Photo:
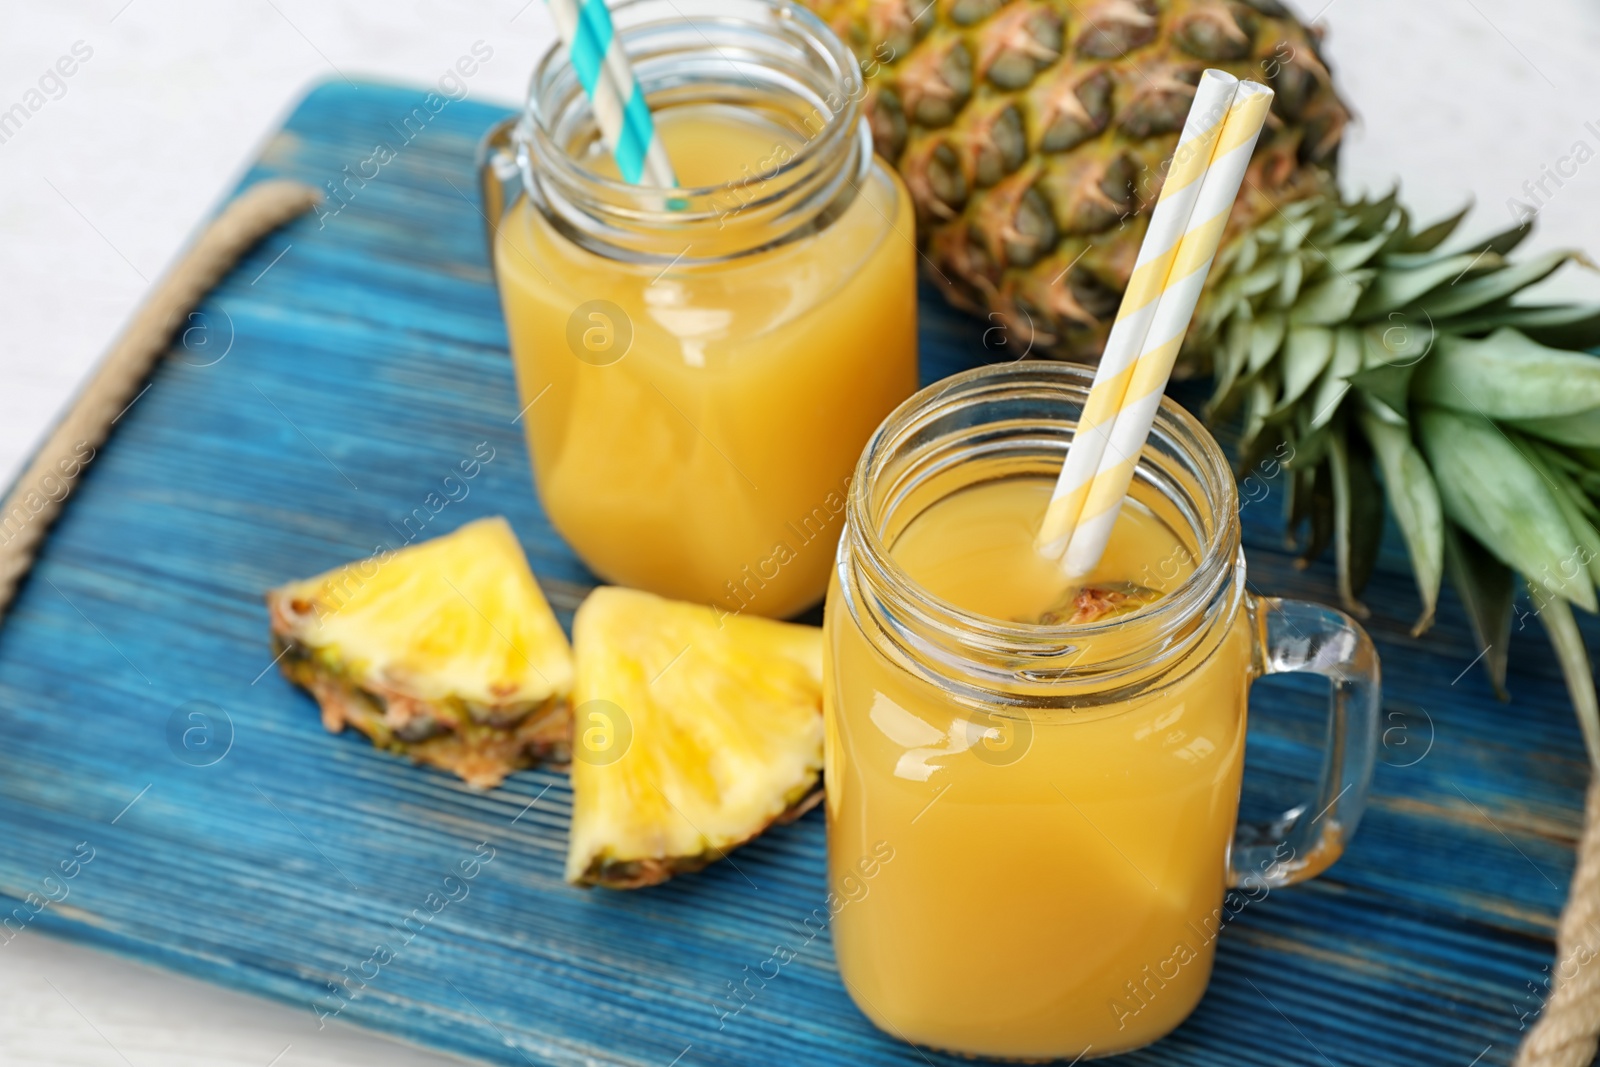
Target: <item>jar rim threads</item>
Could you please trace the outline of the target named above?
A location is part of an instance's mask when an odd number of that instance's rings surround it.
[[[829,225],[850,205],[872,162],[871,135],[861,111],[866,82],[853,55],[815,14],[784,0],[629,0],[612,9],[612,18],[656,117],[685,106],[722,103],[765,113],[792,135],[797,147],[778,142],[756,172],[722,183],[667,190],[633,184],[590,170],[573,150],[599,138],[592,108],[562,45],[554,45],[539,62],[531,79],[525,108],[513,135],[525,190],[555,228],[574,243],[607,257],[638,262],[723,262],[802,238]],[[694,249],[696,234],[705,234],[700,252]]]
[[[937,682],[960,699],[975,703],[1007,703],[1035,708],[1111,705],[1179,678],[1204,659],[1196,654],[1240,609],[1244,588],[1236,487],[1222,450],[1195,418],[1164,398],[1136,477],[1166,498],[1189,525],[1197,556],[1193,572],[1165,596],[1129,615],[1077,625],[1006,621],[967,610],[926,590],[893,559],[890,532],[913,519],[896,510],[914,506],[918,515],[938,501],[917,501],[936,477],[952,484],[937,499],[969,486],[983,464],[1000,456],[1017,477],[1029,456],[1043,477],[1061,460],[1094,373],[1088,367],[1042,360],[978,367],[930,385],[901,404],[870,439],[855,472],[847,504],[847,523],[836,564],[844,601],[862,628],[905,668]],[[1115,652],[1096,656],[1097,641]]]

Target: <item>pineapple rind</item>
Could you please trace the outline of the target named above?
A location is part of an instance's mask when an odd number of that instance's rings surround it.
[[[723,858],[734,848],[754,839],[772,825],[784,824],[799,818],[812,809],[823,797],[821,778],[811,786],[797,791],[798,795],[779,816],[758,828],[744,839],[716,848],[709,848],[694,856],[625,859],[618,859],[606,854],[595,856],[581,878],[568,878],[581,884],[616,889],[641,888],[662,883],[677,874],[694,873]]]
[[[805,0],[853,49],[870,79],[865,105],[878,152],[900,170],[917,208],[919,240],[947,298],[1006,329],[985,343],[1086,361],[1098,357],[1119,303],[1200,73],[1209,66],[1268,83],[1275,90],[1272,118],[1257,145],[1249,175],[1231,218],[1230,234],[1247,230],[1285,204],[1330,190],[1340,136],[1349,117],[1320,54],[1319,36],[1274,0],[938,0]]]
[[[578,670],[572,699],[579,716],[573,764],[573,820],[566,875],[574,883],[627,887],[654,884],[680,872],[701,868],[781,820],[814,804],[822,766],[821,633],[815,628],[723,614],[706,607],[668,601],[644,592],[607,587],[593,592],[573,621]],[[604,765],[583,758],[584,708],[591,701],[609,701],[630,721],[631,742],[621,757]]]
[[[571,717],[566,701],[555,696],[508,727],[489,726],[473,719],[458,702],[427,706],[430,713],[453,724],[438,734],[414,742],[400,738],[385,718],[383,696],[361,688],[345,675],[316,661],[303,646],[287,645],[274,638],[274,653],[283,655],[279,663],[286,677],[310,691],[318,702],[324,727],[331,733],[340,733],[347,724],[362,732],[376,748],[457,774],[469,784],[484,789],[496,787],[512,772],[545,763],[564,766],[570,758]]]
[[[573,673],[570,648],[506,520],[493,517],[468,524],[450,535],[283,586],[267,593],[274,647],[285,675],[312,691],[322,706],[324,726],[335,733],[348,723],[360,729],[377,747],[456,772],[472,784],[490,788],[513,771],[544,760],[563,762],[569,754],[570,723],[566,705]]]

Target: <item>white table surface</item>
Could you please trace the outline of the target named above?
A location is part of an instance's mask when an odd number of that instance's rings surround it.
[[[77,41],[93,53],[0,149],[0,485],[7,484],[147,291],[310,83],[339,73],[428,83],[481,40],[495,52],[468,85],[473,97],[513,102],[553,31],[543,4],[534,1],[334,0],[0,0],[0,112],[18,102]],[[1584,0],[1407,0],[1296,0],[1295,7],[1327,26],[1329,63],[1359,118],[1346,140],[1342,169],[1347,189],[1382,191],[1403,175],[1405,201],[1428,221],[1475,197],[1468,232],[1493,232],[1512,221],[1507,202],[1583,143],[1600,154],[1600,11]],[[404,1066],[455,1063],[340,1024],[319,1032],[311,1012],[216,989],[29,931],[0,948],[0,1064],[259,1067],[380,1063]],[[1598,156],[1547,188],[1530,251],[1573,244],[1600,253],[1600,160]],[[1569,268],[1548,285],[1555,295],[1600,299],[1597,277]]]

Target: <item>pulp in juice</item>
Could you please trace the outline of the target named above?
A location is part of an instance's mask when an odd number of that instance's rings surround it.
[[[835,919],[834,940],[840,972],[858,1005],[888,1033],[924,1045],[1007,1058],[1095,1057],[1145,1045],[1176,1026],[1197,1004],[1210,974],[1239,794],[1251,660],[1247,613],[1242,610],[1195,654],[1182,676],[1123,704],[1030,712],[974,704],[890,661],[865,636],[834,590],[828,614],[828,800],[831,878],[861,882],[858,858],[893,853]],[[890,546],[894,561],[929,594],[993,619],[1034,621],[1073,602],[1081,586],[1140,589],[1160,596],[1176,588],[1193,569],[1196,547],[1157,500],[1136,483],[1097,571],[1076,583],[1032,548],[1052,487],[1047,479],[1022,477],[981,483],[935,503],[905,526]],[[1089,651],[1098,658],[1139,646],[1138,612]]]

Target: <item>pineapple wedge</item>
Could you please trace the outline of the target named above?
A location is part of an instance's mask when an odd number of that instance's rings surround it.
[[[632,590],[605,586],[594,591],[578,610],[573,626],[577,671],[574,690],[573,811],[566,875],[569,882],[623,889],[657,884],[677,873],[699,870],[777,822],[798,817],[819,800],[822,759],[822,637],[819,629],[750,617],[738,617]]]
[[[489,789],[514,771],[544,760],[567,761],[572,726],[567,702],[574,674],[570,648],[507,521],[497,517],[471,522],[451,534],[279,587],[266,594],[273,638],[283,673],[315,695],[330,733],[353,724],[378,747],[456,773],[470,784]]]

